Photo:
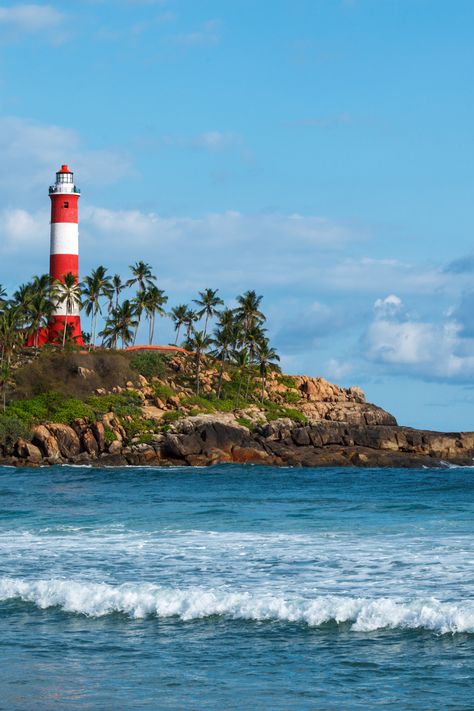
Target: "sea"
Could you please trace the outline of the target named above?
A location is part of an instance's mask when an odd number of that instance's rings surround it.
[[[69,466],[29,469],[0,468],[0,709],[30,711],[79,709],[125,711],[133,709],[294,711],[376,709],[466,711],[474,709],[474,469],[310,469],[225,465],[208,468],[98,468]]]

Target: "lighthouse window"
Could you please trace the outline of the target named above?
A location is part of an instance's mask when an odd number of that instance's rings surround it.
[[[65,208],[69,208],[69,202],[67,201],[63,203],[63,207]]]

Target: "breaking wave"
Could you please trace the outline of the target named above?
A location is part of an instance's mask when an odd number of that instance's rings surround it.
[[[311,599],[276,596],[265,593],[235,592],[194,587],[186,589],[174,589],[148,583],[113,585],[56,579],[31,581],[14,578],[0,578],[0,602],[19,600],[30,603],[42,609],[58,607],[67,612],[96,617],[119,613],[135,618],[154,616],[160,618],[176,617],[184,621],[202,619],[213,616],[224,616],[230,619],[252,621],[276,621],[305,624],[315,627],[332,622],[338,624],[349,623],[352,631],[367,632],[383,629],[423,629],[440,634],[474,633],[474,601],[459,603],[441,602],[435,599],[402,601],[386,597],[376,599],[332,596],[317,596]]]

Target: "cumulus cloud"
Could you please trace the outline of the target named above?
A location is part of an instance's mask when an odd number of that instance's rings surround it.
[[[378,365],[383,372],[394,374],[412,375],[427,380],[466,382],[470,381],[474,375],[474,340],[461,338],[462,325],[454,319],[447,318],[436,321],[418,320],[411,318],[403,310],[401,299],[392,295],[383,299],[378,299],[374,306],[374,318],[368,327],[364,338],[365,356],[372,363]]]
[[[0,185],[3,200],[25,199],[28,192],[37,194],[39,185],[43,191],[53,177],[52,170],[67,160],[73,169],[79,173],[83,181],[94,184],[100,175],[100,181],[114,181],[131,172],[130,162],[127,155],[120,151],[102,149],[96,150],[84,147],[78,134],[74,131],[57,125],[45,124],[18,117],[2,117],[0,121],[0,152],[2,156],[2,170],[0,174]],[[28,181],[25,183],[25,168],[28,172]],[[18,184],[22,184],[22,191],[17,190]],[[108,171],[102,170],[105,164]]]

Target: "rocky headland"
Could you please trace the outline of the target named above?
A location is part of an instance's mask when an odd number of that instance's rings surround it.
[[[218,368],[209,361],[201,376],[201,395],[197,398],[191,386],[192,363],[180,353],[167,358],[165,370],[158,375],[146,375],[117,368],[117,380],[123,383],[106,388],[96,386],[100,379],[96,361],[88,353],[69,358],[70,382],[78,381],[85,392],[92,386],[92,395],[84,400],[84,410],[76,413],[62,405],[62,421],[33,421],[27,434],[9,441],[5,439],[0,447],[1,463],[19,466],[70,463],[103,466],[141,465],[160,466],[205,466],[226,462],[285,466],[436,467],[448,464],[471,465],[474,458],[474,432],[441,433],[399,426],[393,416],[379,407],[366,402],[364,394],[358,387],[341,388],[320,378],[271,373],[265,383],[264,404],[255,399],[240,402],[241,381],[237,402],[215,398]],[[20,412],[21,400],[9,406],[13,413]],[[231,385],[233,376],[224,372],[224,380]],[[124,402],[132,402],[132,409],[124,408]]]

